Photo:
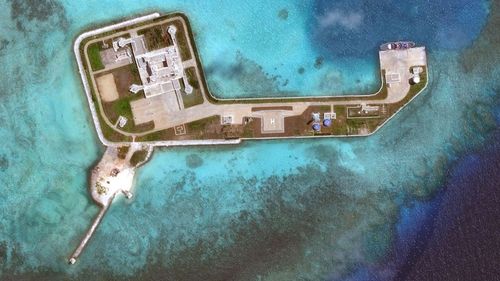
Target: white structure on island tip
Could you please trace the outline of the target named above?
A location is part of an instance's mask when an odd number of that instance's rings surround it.
[[[131,199],[133,196],[133,195],[130,191],[126,190],[122,190],[122,192],[125,196],[127,199]]]

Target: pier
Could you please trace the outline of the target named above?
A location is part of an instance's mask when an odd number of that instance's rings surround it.
[[[78,246],[68,260],[68,264],[75,264],[78,258],[81,254],[99,225],[113,201],[118,194],[123,194],[127,199],[131,199],[133,196],[132,190],[136,168],[150,159],[153,151],[153,147],[136,143],[132,143],[131,145],[118,148],[116,147],[108,147],[98,164],[91,170],[89,185],[89,192],[94,202],[101,208]]]
[[[101,207],[101,209],[98,214],[95,218],[91,226],[88,230],[86,234],[80,243],[71,256],[69,260],[68,259],[69,264],[75,264],[78,258],[84,249],[90,239],[98,226],[109,207],[109,205],[107,206]]]

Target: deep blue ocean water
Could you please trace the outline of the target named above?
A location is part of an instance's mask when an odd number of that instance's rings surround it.
[[[0,205],[0,280],[272,280],[424,280],[428,273],[450,268],[450,275],[432,275],[443,280],[451,276],[473,276],[452,271],[455,264],[468,271],[483,270],[482,280],[493,280],[495,255],[487,249],[498,248],[493,222],[498,220],[498,130],[500,122],[499,67],[498,3],[486,1],[274,1],[270,2],[248,1],[40,1],[0,0],[0,135],[0,189],[3,195]],[[76,266],[69,267],[64,263],[97,211],[87,195],[87,171],[104,150],[97,141],[72,54],[72,41],[82,31],[117,19],[155,11],[186,11],[192,24],[211,90],[219,97],[308,95],[368,93],[378,88],[376,51],[382,41],[407,39],[429,47],[430,86],[422,94],[375,135],[367,138],[251,142],[229,147],[170,148],[156,151],[151,161],[139,171],[133,201],[117,200]],[[474,258],[473,266],[466,267],[468,255]],[[447,240],[451,232],[464,235]],[[473,233],[469,228],[490,230]]]

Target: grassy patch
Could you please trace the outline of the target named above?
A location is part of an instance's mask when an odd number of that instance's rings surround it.
[[[155,128],[154,121],[150,121],[145,123],[139,124],[134,124],[133,120],[129,120],[126,125],[122,128],[121,129],[127,132],[134,133],[141,133],[151,131]]]
[[[325,112],[330,112],[331,110],[331,106],[329,105],[320,105],[322,106],[317,106],[318,110],[319,111],[324,113]]]
[[[343,122],[338,122],[332,126],[331,133],[334,135],[347,135],[347,125],[345,121]]]
[[[122,134],[106,124],[99,111],[97,110],[98,115],[102,132],[105,139],[112,142],[128,142],[132,141],[132,137],[128,136],[126,136]]]
[[[122,146],[118,148],[118,158],[123,159],[125,159],[127,154],[129,150],[129,146]]]
[[[132,112],[131,108],[130,101],[129,99],[118,99],[117,101],[112,103],[112,109],[114,113],[118,116],[123,116],[127,118],[132,118]]]
[[[182,92],[182,96],[184,107],[187,108],[197,105],[202,104],[204,100],[201,92],[199,83],[197,79],[196,73],[196,69],[194,67],[190,67],[190,68],[185,69],[185,71],[189,84],[193,87],[194,91],[190,94],[186,94],[185,92]]]
[[[173,44],[173,43],[167,31],[169,26],[173,25],[177,28],[176,37],[180,54],[182,60],[188,60],[192,58],[192,55],[189,46],[188,42],[188,38],[184,30],[184,26],[180,19],[172,22],[165,25],[159,26],[155,26],[145,29],[139,30],[138,33],[140,35],[145,35],[145,40],[146,46],[148,50],[155,50],[159,49],[164,48]]]
[[[169,128],[171,129],[167,129],[158,131],[142,136],[136,138],[136,141],[143,142],[154,141],[167,140],[172,139],[174,135],[175,136],[173,128]]]
[[[188,60],[192,58],[192,55],[189,47],[187,34],[186,34],[184,30],[184,26],[180,20],[176,20],[171,24],[173,25],[177,28],[176,37],[180,54],[182,60]]]
[[[185,69],[185,73],[189,83],[194,89],[200,89],[200,85],[198,80],[197,78],[196,71],[195,67],[190,67]]]
[[[112,102],[103,102],[104,111],[109,120],[114,124],[117,122],[119,117],[122,116],[128,119],[128,121],[124,127],[119,129],[127,132],[134,133],[146,132],[154,129],[154,122],[152,121],[143,124],[135,125],[133,119],[133,114],[131,108],[131,101],[143,98],[143,97],[139,95],[122,98]]]
[[[161,25],[157,25],[159,26],[155,26],[145,29],[139,30],[137,35],[144,35],[145,41],[146,46],[149,51],[161,49],[166,47],[172,44],[169,34],[166,31],[167,26]]]
[[[246,124],[244,127],[242,135],[243,138],[250,138],[254,137],[255,133],[254,132],[254,128],[253,124],[249,123],[250,124]]]
[[[385,119],[374,118],[372,119],[349,119],[346,121],[347,125],[350,129],[358,130],[365,130],[369,133],[373,132]],[[352,130],[350,134],[353,134]]]
[[[130,103],[130,98],[121,98],[117,100],[112,102],[102,102],[105,115],[106,115],[112,124],[116,123],[118,120],[119,116],[123,116],[130,120],[133,119]]]
[[[105,68],[101,60],[100,53],[100,42],[96,42],[88,46],[87,52],[91,67],[93,71],[97,71]]]
[[[334,111],[336,114],[336,119],[332,121],[331,133],[334,135],[347,135],[348,131],[347,130],[346,116],[347,118],[347,110],[346,106],[335,105],[334,107]]]
[[[334,107],[334,111],[336,114],[337,118],[341,117],[345,117],[347,116],[346,113],[346,106],[339,106],[335,105]]]
[[[146,159],[148,151],[146,150],[138,150],[140,151],[135,151],[130,160],[130,164],[133,166],[135,166],[141,162],[142,162]]]
[[[200,90],[194,90],[191,94],[187,94],[184,92],[182,92],[182,98],[184,106],[184,108],[188,108],[197,105],[204,103],[202,102],[204,101]]]
[[[132,82],[133,84],[137,84],[142,85],[142,81],[140,76],[139,71],[136,64],[134,63],[133,63],[129,65],[130,72],[132,76]]]
[[[187,133],[191,139],[208,139],[223,138],[225,133],[221,130],[223,129],[220,123],[220,116],[218,115],[213,116],[198,120],[185,124]]]
[[[90,87],[91,95],[93,101],[95,106],[96,113],[98,117],[101,130],[104,138],[111,142],[129,142],[133,140],[130,136],[126,136],[117,131],[113,128],[107,125],[104,120],[102,116],[103,114],[97,104],[97,96],[95,92],[93,87]],[[91,82],[90,75],[87,70],[86,74],[87,81]],[[86,70],[88,67],[86,64],[85,60],[81,63],[83,63]],[[83,55],[83,51],[81,49],[79,54]]]
[[[215,122],[220,123],[220,116],[216,115],[218,116],[213,116],[198,120],[186,124],[187,130],[197,131],[201,130],[207,126],[209,124],[211,124]]]

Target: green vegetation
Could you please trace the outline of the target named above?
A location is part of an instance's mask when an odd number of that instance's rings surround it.
[[[121,98],[123,99],[119,99],[112,103],[112,109],[115,114],[119,116],[123,116],[128,118],[132,118],[132,112],[130,103],[130,99],[126,98]],[[117,117],[116,120],[118,119]]]
[[[104,138],[111,142],[129,142],[133,140],[130,136],[126,136],[118,132],[109,126],[107,124],[104,120],[101,113],[100,108],[97,104],[97,99],[96,94],[93,88],[94,87],[90,87],[92,101],[94,102],[96,113],[97,114],[101,130]],[[85,69],[88,69],[88,65],[84,59],[82,62]],[[86,77],[87,81],[91,81],[89,72],[87,70]],[[83,48],[80,48],[80,54],[82,58],[84,57]],[[83,41],[81,46],[85,46]]]
[[[188,42],[188,38],[184,30],[184,26],[182,22],[179,20],[175,20],[172,24],[177,28],[176,37],[180,54],[182,60],[188,60],[192,58],[192,57]],[[195,40],[191,40],[192,43]]]
[[[139,125],[135,125],[133,119],[133,114],[131,108],[131,102],[138,99],[142,99],[144,97],[140,95],[133,95],[135,96],[124,97],[112,102],[104,102],[102,103],[104,111],[109,120],[115,125],[121,115],[129,120],[124,127],[120,130],[133,133],[137,133],[149,131],[154,129],[154,122],[152,121]]]
[[[154,123],[154,121],[150,121],[145,123],[139,124],[134,124],[133,120],[129,120],[126,125],[122,128],[121,129],[127,132],[134,133],[139,133],[151,131],[155,128]]]
[[[204,101],[201,91],[199,88],[199,83],[197,79],[196,73],[196,69],[194,67],[191,67],[186,69],[185,68],[185,72],[189,83],[194,89],[192,93],[191,94],[187,94],[184,92],[182,92],[182,98],[185,109],[196,105],[202,104]]]
[[[195,89],[200,89],[200,86],[199,81],[198,81],[195,67],[189,67],[184,70],[188,80],[189,84]]]
[[[130,160],[130,164],[133,166],[135,166],[140,163],[146,160],[146,159],[148,152],[147,150],[137,150],[139,151],[135,151]]]
[[[122,146],[118,148],[118,158],[123,159],[125,159],[127,154],[129,150],[129,146]]]
[[[332,124],[331,131],[333,135],[347,135],[347,127],[346,120],[347,114],[346,116],[347,111],[347,107],[345,106],[335,105],[334,107],[334,111],[336,114],[336,119],[332,121],[334,122]]]
[[[214,116],[213,116],[198,120],[191,122],[186,124],[186,126],[189,131],[199,131],[203,129],[209,124],[217,123],[220,124],[220,116],[218,115]]]
[[[142,142],[169,140],[182,139],[186,136],[188,136],[192,139],[199,139],[204,136],[207,138],[221,138],[221,136],[213,132],[217,132],[216,127],[221,128],[220,121],[220,116],[216,115],[185,124],[186,129],[187,133],[181,136],[176,136],[173,128],[158,131],[142,136],[136,137],[135,141]]]
[[[111,123],[115,124],[120,116],[123,116],[130,120],[133,120],[133,117],[130,104],[130,98],[124,97],[126,98],[121,98],[112,102],[102,102],[103,107],[105,115],[106,115]]]
[[[253,128],[253,124],[251,123],[244,125],[244,129],[242,135],[243,138],[250,138],[254,137],[255,133]]]
[[[322,105],[320,106],[314,107],[318,109],[317,110],[324,113],[325,112],[330,112],[331,110],[331,106],[329,105]]]
[[[191,94],[187,94],[184,92],[182,92],[182,98],[184,106],[184,108],[188,108],[197,105],[202,104],[204,100],[200,90],[194,90]]]
[[[155,50],[163,48],[173,44],[173,43],[167,31],[168,30],[168,26],[173,25],[177,28],[176,37],[179,49],[180,55],[183,60],[188,60],[192,58],[192,57],[188,42],[188,38],[185,33],[183,23],[179,20],[177,20],[165,25],[151,27],[137,31],[139,35],[145,35],[145,40],[146,46],[148,50]]]
[[[97,182],[95,185],[97,189],[97,193],[100,195],[102,195],[107,194],[108,190],[108,188],[103,186],[100,182]]]
[[[128,136],[126,136],[117,131],[113,128],[108,125],[107,124],[102,117],[100,111],[96,105],[96,109],[98,116],[100,125],[104,138],[109,141],[114,142],[130,142],[132,141],[132,137]]]
[[[332,126],[331,133],[334,135],[347,135],[347,125],[345,121],[341,122],[334,123],[334,125]]]
[[[138,35],[144,35],[146,47],[150,51],[164,48],[172,44],[169,34],[166,31],[167,27],[163,25],[159,25],[161,26],[156,26],[144,29],[137,31]]]
[[[134,63],[133,63],[129,65],[130,72],[132,76],[132,83],[134,84],[138,84],[142,85],[141,77],[140,76],[139,71],[136,64]]]
[[[100,53],[100,48],[99,44],[102,44],[99,42],[95,42],[97,43],[90,44],[87,49],[89,61],[90,61],[91,67],[93,71],[97,71],[105,68],[101,60]]]
[[[166,130],[162,130],[158,131],[142,136],[136,138],[136,141],[143,142],[157,141],[164,140],[168,140],[172,138],[175,134],[173,129],[164,129]]]
[[[290,98],[260,99],[219,99],[210,94],[204,75],[203,70],[201,67],[200,69],[202,80],[197,82],[202,84],[199,86],[204,88],[210,102],[218,104],[249,103],[265,103],[302,102],[314,102],[337,101],[359,99],[366,101],[383,98],[387,95],[385,83],[382,81],[383,87],[382,90],[374,95],[364,96],[354,98],[352,97],[338,96],[311,98],[304,97]],[[183,20],[176,20],[170,23],[177,27],[177,42],[178,40],[180,54],[183,60],[191,59],[194,55],[197,61],[197,64],[200,65],[199,55],[197,51],[193,34],[189,21],[185,15],[180,13],[176,13],[174,14],[166,15],[147,22],[142,23],[131,27],[131,28],[135,28],[157,22],[163,21],[169,18],[179,17]],[[189,48],[188,41],[191,41],[194,54],[192,54]],[[384,69],[381,73],[382,80],[384,79]],[[184,22],[188,31],[186,35],[184,27]],[[87,40],[95,39],[101,36],[95,36]],[[150,28],[141,30],[141,32],[144,32]],[[104,34],[106,35],[113,34],[113,32]],[[158,33],[155,37],[159,37]],[[127,29],[120,30],[118,31],[123,31]]]
[[[367,133],[370,133],[374,131],[385,119],[376,118],[373,118],[369,119],[347,119],[346,123],[349,128],[352,129],[356,130],[360,130],[364,129],[368,131]]]
[[[334,108],[334,112],[336,113],[336,117],[339,118],[345,117],[347,116],[346,113],[346,106],[341,106],[335,105]]]

